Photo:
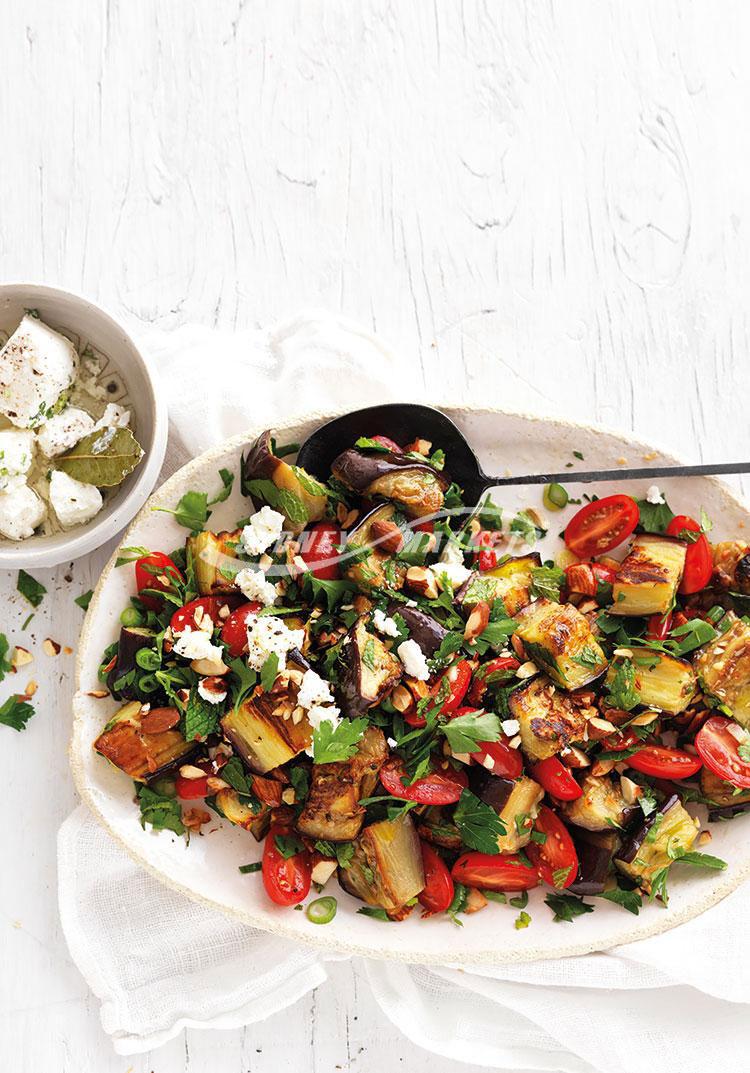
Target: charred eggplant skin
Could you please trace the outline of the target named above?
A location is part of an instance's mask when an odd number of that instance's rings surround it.
[[[114,666],[107,676],[107,685],[113,697],[118,700],[134,700],[139,694],[132,683],[119,690],[115,690],[115,683],[126,674],[136,668],[136,658],[137,652],[144,648],[151,647],[156,636],[154,631],[144,627],[129,627],[123,626],[120,632],[116,662]]]
[[[297,505],[297,511],[291,511],[282,498],[276,503],[268,504],[284,513],[289,531],[294,534],[300,533],[308,523],[320,520],[325,515],[328,500],[326,495],[314,495],[304,487],[293,467],[273,454],[271,431],[266,429],[245,454],[241,455],[241,492],[256,501],[264,502],[261,496],[255,495],[250,485],[253,480],[270,480],[280,492],[290,493]]]
[[[352,627],[348,635],[350,639],[345,646],[345,668],[341,676],[339,692],[343,714],[350,718],[360,717],[383,697],[390,687],[396,684],[401,675],[402,666],[375,634],[368,631],[364,618],[360,618]]]
[[[416,641],[425,656],[430,659],[439,648],[448,631],[432,617],[418,608],[412,608],[394,600],[387,608],[387,615],[392,617],[397,614],[401,616],[409,633],[409,637]]]
[[[388,754],[388,750],[382,730],[375,727],[368,727],[358,745],[356,754],[347,761],[313,765],[310,790],[303,809],[297,821],[297,829],[307,837],[338,842],[352,840],[359,835],[366,813],[365,808],[359,805],[359,799],[373,793],[380,769]]]
[[[379,496],[399,502],[410,517],[419,517],[439,511],[443,504],[443,494],[449,483],[445,476],[426,463],[421,463],[405,455],[396,453],[364,452],[352,447],[339,454],[332,464],[333,475],[345,486],[362,495],[369,497]]]
[[[615,831],[593,831],[569,825],[568,829],[573,839],[577,853],[579,865],[577,877],[568,889],[576,895],[589,896],[600,894],[605,890],[608,877],[613,869],[613,857],[620,844],[620,839]]]

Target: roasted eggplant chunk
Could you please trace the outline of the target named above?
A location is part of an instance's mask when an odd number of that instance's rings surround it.
[[[426,463],[420,463],[405,455],[394,453],[366,452],[351,448],[341,453],[332,464],[333,475],[345,486],[368,498],[380,497],[399,504],[410,517],[415,518],[436,513],[442,508],[445,490],[449,483],[445,476]]]
[[[389,588],[398,592],[403,586],[408,565],[392,557],[384,548],[382,543],[378,544],[377,531],[378,523],[391,521],[396,509],[392,503],[386,503],[377,507],[366,515],[349,534],[347,547],[355,549],[358,553],[355,559],[345,563],[344,573],[362,592],[367,593],[374,588]],[[368,549],[367,553],[358,549]]]
[[[237,710],[231,710],[221,719],[221,726],[226,737],[250,769],[260,775],[286,763],[309,746],[312,739],[312,731],[305,715],[296,723],[292,714],[297,703],[290,686],[286,694],[266,693],[257,686],[252,695],[241,704]]]
[[[304,471],[276,457],[272,451],[271,432],[267,430],[261,434],[241,461],[241,487],[243,494],[250,495],[255,503],[267,504],[285,515],[286,529],[293,534],[298,534],[311,522],[317,521],[324,517],[328,501],[327,494],[315,494],[308,489],[322,486]],[[270,481],[281,494],[269,496],[264,493],[262,482]]]
[[[690,663],[647,647],[632,647],[631,651],[635,677],[634,686],[639,695],[641,704],[672,714],[678,714],[686,709],[694,696],[696,688],[696,676]],[[610,686],[617,672],[617,666],[614,662],[608,673],[606,682]]]
[[[735,540],[718,542],[712,549],[714,570],[713,581],[716,586],[722,589],[750,596],[750,547],[745,541]]]
[[[620,845],[620,839],[616,831],[593,831],[582,828],[570,826],[569,831],[573,839],[577,853],[579,865],[577,877],[568,889],[571,893],[583,896],[590,896],[602,893],[606,888],[608,878],[613,870],[612,859]]]
[[[192,560],[196,584],[201,595],[213,595],[238,591],[233,579],[234,574],[241,568],[237,558],[236,548],[241,536],[241,530],[215,533],[204,531],[188,538],[186,543],[188,553]]]
[[[312,767],[312,780],[305,806],[297,821],[297,828],[303,834],[311,838],[336,842],[353,840],[359,834],[365,815],[365,808],[359,805],[360,798],[369,796],[375,788],[379,772],[388,752],[384,736],[381,730],[375,727],[368,727],[358,745],[356,753],[347,761],[317,765]]]
[[[349,640],[343,647],[345,665],[341,675],[339,693],[343,713],[350,718],[362,716],[368,709],[378,702],[399,679],[403,669],[399,660],[391,654],[379,637],[367,629],[365,617],[360,617],[348,633]]]
[[[531,760],[540,760],[553,755],[569,744],[583,737],[586,721],[578,708],[573,705],[567,695],[557,690],[552,682],[542,674],[511,693],[508,702],[511,715],[519,721],[523,750]]]
[[[635,538],[631,550],[622,563],[613,584],[613,600],[611,611],[616,614],[627,616],[641,616],[666,613],[671,607],[684,569],[686,550],[686,544],[678,539],[651,534],[641,534]]]
[[[141,649],[150,647],[154,644],[155,632],[145,627],[127,627],[123,626],[120,631],[116,661],[112,669],[107,676],[107,685],[112,696],[118,700],[130,700],[138,696],[134,681],[122,684],[120,688],[116,688],[116,683],[131,671],[135,671],[137,667],[136,656]]]
[[[561,803],[560,810],[568,821],[578,827],[591,831],[605,831],[614,827],[622,829],[635,814],[636,809],[628,804],[620,790],[609,776],[598,777],[588,774],[581,784],[582,794],[579,798]]]
[[[339,880],[346,890],[370,905],[381,907],[390,915],[395,915],[424,888],[424,876],[419,838],[410,815],[406,814],[395,820],[384,820],[370,825],[364,829],[354,843],[354,854],[347,868],[339,870]]]
[[[513,853],[529,843],[539,805],[544,795],[542,787],[529,777],[522,776],[515,780],[510,780],[486,773],[483,781],[483,785],[477,794],[481,800],[497,812],[507,832],[497,838],[499,853]]]
[[[122,707],[108,723],[94,744],[94,749],[137,782],[146,782],[194,754],[198,747],[197,742],[187,742],[177,727],[155,733],[149,733],[143,730],[141,724],[147,714],[153,715],[153,710],[145,713],[140,702],[134,701]]]
[[[410,638],[416,641],[425,656],[430,659],[439,648],[448,631],[444,627],[428,614],[417,608],[413,608],[394,601],[387,607],[387,614],[392,617],[397,614],[402,618],[408,631]]]
[[[271,808],[255,800],[248,802],[241,799],[239,794],[236,790],[230,788],[220,790],[215,797],[215,804],[219,812],[231,823],[251,832],[258,842],[265,836],[270,823]]]
[[[616,867],[650,893],[652,882],[657,872],[670,866],[680,851],[690,851],[698,834],[699,824],[682,806],[677,795],[672,795],[642,826],[623,846],[615,858]]]
[[[469,578],[458,595],[462,606],[469,608],[481,600],[491,604],[494,599],[502,598],[507,614],[514,615],[529,604],[533,570],[541,565],[541,557],[537,552],[521,556],[508,556],[492,570],[474,574]]]
[[[459,851],[463,843],[458,827],[454,824],[445,809],[437,806],[430,806],[418,818],[418,833],[421,838],[433,844],[451,850]]]
[[[730,623],[729,629],[701,648],[694,658],[694,666],[705,692],[715,697],[730,709],[735,720],[746,728],[750,728],[750,627],[730,611],[726,617]]]
[[[571,604],[561,605],[545,599],[540,599],[521,610],[516,616],[518,637],[522,640],[528,656],[558,685],[567,690],[579,689],[602,675],[607,670],[607,659],[593,634],[588,619]]]
[[[741,791],[712,772],[708,767],[704,766],[700,772],[700,779],[701,793],[714,804],[721,807],[747,805],[750,801],[750,790]]]

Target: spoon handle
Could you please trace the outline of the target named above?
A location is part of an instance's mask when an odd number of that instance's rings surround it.
[[[648,480],[658,477],[686,477],[710,475],[750,473],[750,462],[632,468],[621,467],[613,470],[589,471],[577,471],[571,468],[563,472],[553,473],[530,474],[518,476],[486,477],[486,488],[494,487],[532,485],[556,483],[591,483],[601,481],[622,481],[643,479]]]

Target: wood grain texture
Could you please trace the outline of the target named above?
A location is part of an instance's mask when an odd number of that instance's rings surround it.
[[[746,458],[750,452],[747,300],[750,277],[750,130],[745,118],[749,87],[750,10],[739,0],[713,4],[696,0],[540,2],[317,0],[66,0],[0,1],[3,35],[0,111],[5,157],[0,173],[0,276],[82,289],[124,317],[135,332],[148,323],[167,328],[193,321],[227,327],[263,324],[311,305],[341,311],[375,329],[423,372],[426,393],[600,421],[662,442],[690,460]],[[0,897],[0,1065],[7,1070],[186,1073],[383,1068],[448,1071],[441,1062],[396,1038],[366,995],[356,994],[349,966],[333,966],[333,984],[263,1025],[227,1034],[195,1032],[137,1061],[115,1058],[98,1025],[97,1006],[67,956],[55,912],[54,837],[74,799],[65,764],[72,657],[41,655],[45,635],[74,645],[81,614],[71,598],[92,586],[105,553],[41,576],[51,593],[26,633],[37,652],[38,714],[23,736],[3,729],[5,848]],[[17,642],[27,610],[5,576],[3,628]]]

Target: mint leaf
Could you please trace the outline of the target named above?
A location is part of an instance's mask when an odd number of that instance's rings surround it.
[[[220,705],[207,702],[197,693],[197,688],[193,688],[190,692],[184,715],[185,725],[184,735],[187,742],[198,739],[205,740],[209,734],[215,733],[218,729],[222,709]]]
[[[179,835],[185,834],[186,829],[182,821],[181,809],[178,799],[168,797],[145,785],[138,785],[138,797],[141,814],[141,824],[144,830],[147,823],[151,825],[154,830],[170,830]]]
[[[548,894],[545,898],[545,904],[554,912],[554,922],[571,922],[577,917],[594,911],[594,907],[576,896],[563,894]]]
[[[75,604],[85,611],[88,609],[93,594],[93,590],[88,590],[87,592],[83,593],[74,599]]]
[[[231,757],[221,769],[219,773],[220,777],[239,793],[249,797],[252,792],[252,776],[247,773],[242,763],[238,757]]]
[[[279,662],[279,658],[277,653],[271,652],[264,662],[260,672],[260,682],[263,692],[269,692],[275,683],[278,674]]]
[[[43,585],[24,570],[20,569],[18,574],[17,585],[17,591],[28,600],[28,601],[35,609],[41,604],[43,598],[47,591],[44,585]]]

